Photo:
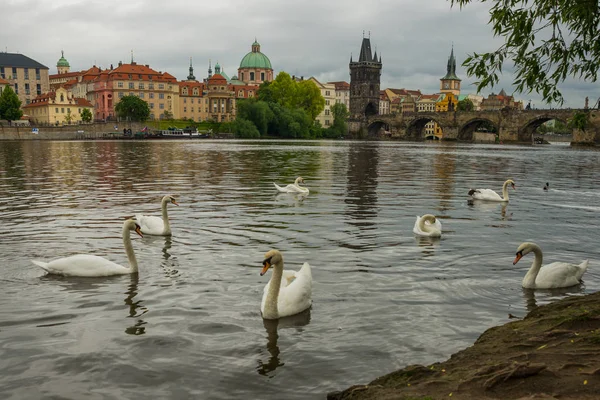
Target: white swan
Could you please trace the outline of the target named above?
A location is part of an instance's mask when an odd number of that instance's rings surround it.
[[[526,254],[533,252],[535,257],[531,267],[525,276],[522,283],[523,288],[538,289],[546,289],[567,287],[577,285],[581,283],[581,279],[588,267],[588,260],[584,261],[579,265],[562,262],[554,262],[542,267],[542,251],[540,247],[534,243],[528,242],[524,242],[518,247],[515,260],[514,259],[513,266]]]
[[[421,217],[417,216],[413,230],[413,234],[414,233],[421,236],[436,237],[441,237],[442,229],[441,221],[431,214],[426,214]]]
[[[162,217],[152,216],[148,216],[141,214],[135,215],[135,218],[141,228],[142,233],[150,235],[169,236],[172,234],[167,211],[167,204],[171,203],[178,206],[179,205],[174,197],[170,195],[166,195],[161,199]]]
[[[276,319],[297,314],[309,308],[312,303],[312,279],[311,268],[308,263],[304,263],[302,267],[298,272],[294,271],[283,271],[283,258],[281,254],[278,250],[271,250],[265,254],[265,258],[263,262],[263,268],[260,274],[262,277],[272,265],[273,267],[273,273],[271,278],[264,289],[261,305],[261,312],[264,319]]]
[[[310,193],[308,188],[299,186],[300,183],[304,184],[304,180],[302,177],[298,177],[293,184],[288,184],[287,186],[283,187],[278,186],[276,183],[273,183],[275,187],[279,192],[286,193],[299,193],[306,194]]]
[[[503,198],[494,191],[490,189],[471,189],[467,194],[472,197],[472,199],[488,201],[507,202],[509,201],[508,187],[509,183],[516,191],[515,182],[511,179],[509,179],[504,182],[502,189]]]
[[[129,274],[138,272],[138,266],[131,242],[130,231],[134,231],[142,236],[139,225],[133,219],[129,219],[124,222],[122,235],[124,245],[129,263],[130,267],[127,267],[117,264],[102,257],[88,254],[80,254],[57,259],[47,262],[32,260],[33,263],[39,266],[51,274],[66,276],[91,277],[103,277],[107,276]]]

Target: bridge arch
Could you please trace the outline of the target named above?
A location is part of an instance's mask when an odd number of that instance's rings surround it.
[[[385,121],[381,120],[376,120],[371,122],[370,122],[367,128],[368,136],[371,137],[376,137],[383,136],[391,131],[389,123]]]
[[[439,121],[432,117],[428,115],[418,115],[410,121],[406,129],[406,138],[412,140],[440,139],[435,137],[435,132],[430,133],[426,132],[426,125],[430,122],[434,123],[441,127],[443,133],[443,125]]]
[[[519,129],[518,134],[518,141],[531,143],[538,127],[547,122],[552,120],[556,120],[561,122],[566,125],[568,121],[555,115],[547,114],[541,114],[543,115],[538,115],[533,118],[529,120]]]
[[[460,127],[458,131],[458,135],[457,139],[460,141],[473,141],[474,137],[474,132],[480,129],[497,133],[498,131],[498,126],[492,121],[484,117],[478,117],[470,119],[466,122]]]

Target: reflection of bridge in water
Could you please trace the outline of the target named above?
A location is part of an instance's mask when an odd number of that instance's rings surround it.
[[[383,137],[387,130],[392,138],[411,140],[425,140],[425,125],[431,121],[437,123],[443,132],[442,140],[474,141],[478,128],[491,125],[495,127],[499,140],[505,142],[520,142],[531,143],[537,128],[544,123],[551,120],[557,120],[566,124],[577,113],[588,111],[589,123],[585,131],[573,130],[573,143],[595,143],[600,144],[600,111],[595,109],[589,110],[569,109],[527,110],[510,110],[506,109],[495,111],[423,112],[399,114],[375,115],[349,121],[349,130],[352,135],[366,137]]]

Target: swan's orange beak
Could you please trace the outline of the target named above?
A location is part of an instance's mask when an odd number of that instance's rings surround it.
[[[513,262],[513,266],[514,265],[523,257],[523,254],[520,252],[515,254],[517,255],[516,256]]]
[[[141,227],[140,226],[136,224],[135,232],[141,237],[143,237],[143,235],[141,231]]]
[[[270,259],[268,259],[263,261],[263,267],[260,274],[262,276],[266,273],[271,266]]]
[[[179,205],[176,201],[175,199],[171,199],[171,203],[177,206],[179,206]]]

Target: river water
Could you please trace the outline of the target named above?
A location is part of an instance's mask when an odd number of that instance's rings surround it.
[[[520,317],[534,307],[573,294],[591,293],[600,289],[600,151],[558,145],[528,146],[377,142],[177,141],[2,142],[0,150],[0,399],[66,398],[71,399],[193,398],[298,399],[324,398],[325,393],[368,381],[406,365],[439,361],[472,343],[485,329],[508,321],[509,313]],[[140,267],[140,275],[105,278],[64,278],[48,276],[29,259],[48,260],[77,253],[93,253],[126,264],[121,237],[123,217],[137,213],[160,215],[160,197],[173,193],[181,206],[169,206],[173,237],[134,237],[133,244]],[[287,268],[297,269],[306,261],[313,267],[313,309],[298,316],[276,322],[263,321],[259,309],[263,288],[271,275],[259,276],[263,254],[273,247],[283,252]],[[516,248],[523,241],[536,241],[544,251],[544,262],[591,260],[582,286],[554,291],[525,291],[520,282],[534,258],[530,254],[513,267]],[[499,190],[507,177],[517,183],[509,204],[467,204],[467,190],[477,187]],[[415,216],[431,212],[441,219],[444,233],[440,241],[417,239],[412,232]],[[277,194],[272,183],[289,184],[300,174],[311,191],[307,198]],[[541,190],[549,181],[550,191]]]

